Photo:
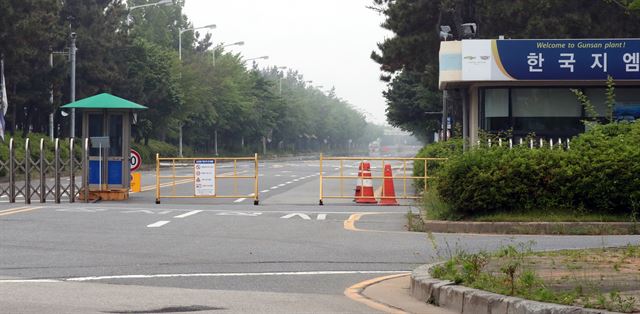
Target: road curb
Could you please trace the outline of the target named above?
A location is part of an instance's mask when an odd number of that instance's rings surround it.
[[[423,220],[425,231],[429,232],[444,233],[465,233],[488,234],[533,234],[542,235],[546,234],[553,235],[625,235],[640,234],[640,224],[632,222],[469,222],[447,221]]]
[[[410,292],[412,296],[422,301],[442,307],[460,313],[485,314],[613,314],[614,312],[548,303],[527,300],[493,293],[481,290],[468,288],[463,286],[457,285],[450,281],[439,280],[431,277],[429,270],[437,264],[431,264],[418,267],[411,274]]]

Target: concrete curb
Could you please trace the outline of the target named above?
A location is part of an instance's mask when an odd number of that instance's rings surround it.
[[[608,312],[608,311],[561,305],[527,300],[519,298],[506,296],[471,288],[456,285],[452,282],[435,279],[430,276],[429,269],[438,264],[422,265],[415,269],[411,275],[411,281],[410,292],[412,296],[418,299],[459,313],[480,314],[611,314],[615,312]]]
[[[429,232],[446,233],[476,233],[483,234],[487,233],[494,234],[551,234],[556,235],[560,234],[575,235],[617,235],[640,234],[640,224],[632,222],[468,222],[446,221],[423,220],[425,230]]]

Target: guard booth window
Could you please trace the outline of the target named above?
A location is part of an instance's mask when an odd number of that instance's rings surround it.
[[[88,124],[89,132],[89,137],[100,137],[104,136],[103,114],[89,114],[89,126]],[[90,152],[90,156],[94,156],[98,157],[100,154],[99,148],[95,148],[91,145]]]
[[[123,115],[110,115],[109,120],[110,125],[109,128],[109,138],[110,142],[109,155],[111,157],[122,157],[122,153],[123,133],[122,129],[123,125]]]

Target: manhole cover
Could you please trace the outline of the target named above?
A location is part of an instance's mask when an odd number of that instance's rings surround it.
[[[109,311],[103,313],[120,314],[143,314],[166,313],[175,313],[196,312],[203,311],[220,310],[224,310],[227,308],[219,307],[204,306],[196,305],[191,306],[180,306],[166,307],[157,309],[143,310],[137,310],[115,311]]]

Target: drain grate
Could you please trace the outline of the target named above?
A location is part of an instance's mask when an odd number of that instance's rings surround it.
[[[167,313],[176,313],[197,312],[201,311],[222,310],[226,310],[226,308],[220,307],[203,306],[197,305],[193,305],[191,306],[180,306],[166,307],[157,309],[145,310],[138,310],[116,311],[108,311],[102,313],[117,314],[144,314]]]

